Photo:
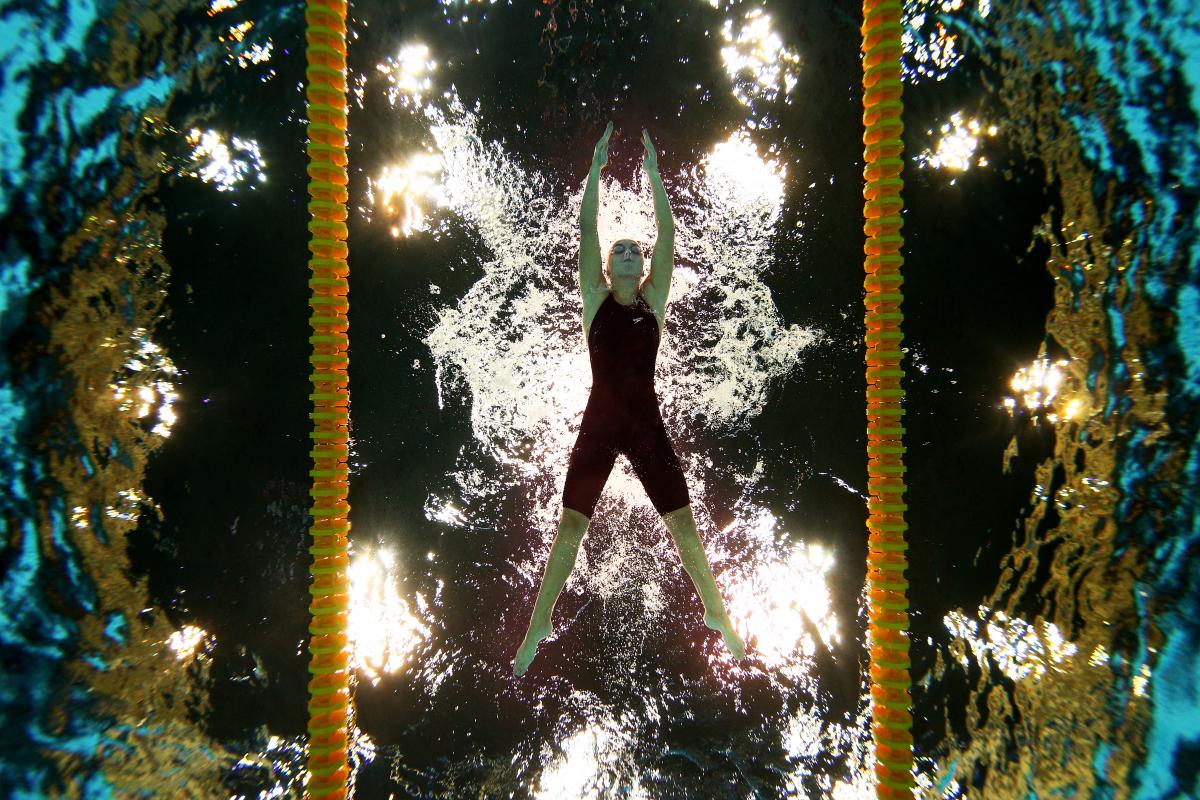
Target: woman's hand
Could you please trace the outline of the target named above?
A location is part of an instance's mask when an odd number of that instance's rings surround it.
[[[643,167],[648,175],[653,175],[657,174],[657,158],[654,146],[646,129],[642,130],[642,140],[646,150],[643,162]]]
[[[613,129],[613,124],[610,120],[601,138],[596,145],[594,154],[593,163],[594,167],[602,168],[607,164],[608,158],[608,142]]]

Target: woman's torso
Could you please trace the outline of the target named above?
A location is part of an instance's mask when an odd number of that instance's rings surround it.
[[[593,380],[591,398],[623,398],[627,400],[652,400],[657,407],[657,400],[654,390],[654,374],[660,335],[658,319],[642,295],[638,294],[633,302],[628,305],[619,304],[610,292],[600,305],[591,321],[587,331],[587,339]]]

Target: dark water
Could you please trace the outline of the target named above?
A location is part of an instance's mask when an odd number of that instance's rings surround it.
[[[860,18],[857,6],[784,3],[448,3],[355,3],[351,9],[351,361],[356,675],[355,774],[357,797],[866,797],[873,791],[864,692],[864,577]],[[306,708],[308,354],[302,6],[294,3],[7,3],[0,7],[3,216],[0,436],[5,455],[0,620],[0,784],[16,797],[294,796],[299,790]],[[1196,230],[1200,17],[1189,3],[910,4],[905,95],[905,311],[914,708],[919,797],[1179,798],[1200,796],[1196,396],[1200,388]],[[579,196],[594,141],[610,118],[617,127],[602,198],[601,237],[654,236],[637,132],[650,129],[680,232],[658,383],[714,570],[753,655],[737,665],[722,653],[662,527],[627,470],[615,471],[534,668],[518,681],[508,665],[531,610],[588,381],[573,275]]]

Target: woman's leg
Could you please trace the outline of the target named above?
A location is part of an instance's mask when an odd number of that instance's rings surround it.
[[[745,645],[728,617],[697,532],[684,473],[657,408],[652,406],[644,415],[644,425],[637,436],[630,438],[627,454],[632,467],[668,528],[678,550],[684,567],[698,592],[705,610],[704,620],[707,626],[721,632],[726,645],[735,658],[745,657]]]
[[[563,508],[558,529],[546,566],[526,635],[514,658],[514,673],[521,676],[533,660],[539,642],[550,634],[553,608],[574,566],[579,547],[585,534],[592,514],[615,461],[616,453],[613,447],[612,434],[601,415],[597,415],[590,399],[568,464],[563,493]]]
[[[551,549],[526,635],[514,658],[514,674],[519,676],[525,672],[534,658],[538,644],[552,632],[551,618],[554,606],[574,566],[579,548],[589,523],[589,518],[571,508],[564,508],[560,520],[559,528]]]
[[[704,621],[707,626],[721,633],[727,647],[736,659],[745,656],[745,646],[729,618],[698,535],[691,505],[686,505],[662,516],[679,552],[683,566],[693,583],[700,597],[705,610]]]

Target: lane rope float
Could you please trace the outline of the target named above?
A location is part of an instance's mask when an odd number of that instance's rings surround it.
[[[348,448],[349,438],[347,205],[348,200],[346,66],[346,0],[308,0],[305,7],[307,132],[310,252],[311,373],[313,407],[310,457],[314,460],[311,491],[311,600],[307,769],[310,777],[305,791],[312,800],[341,800],[346,797],[349,774],[347,759],[350,682],[347,634],[349,603],[349,557]]]
[[[872,732],[876,754],[877,798],[911,800],[913,788],[907,581],[904,575],[907,565],[903,428],[902,347],[902,188],[902,3],[898,0],[864,0],[862,25],[864,133],[865,316],[868,483],[868,565],[870,670],[872,707]]]

